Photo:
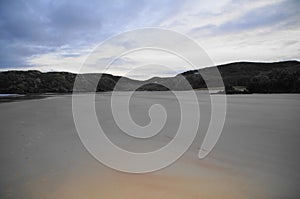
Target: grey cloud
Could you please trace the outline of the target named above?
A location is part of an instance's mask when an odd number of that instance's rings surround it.
[[[245,12],[241,17],[226,22],[217,26],[212,24],[207,25],[200,27],[193,28],[190,32],[193,33],[198,33],[204,35],[214,35],[229,34],[231,33],[245,31],[262,27],[270,27],[274,29],[285,29],[294,25],[299,24],[299,20],[297,20],[300,16],[299,11],[300,5],[300,1],[284,1],[286,2],[277,3]],[[233,6],[228,6],[224,8],[230,10],[227,12],[234,11],[231,9],[237,9],[243,4],[251,4],[251,1],[232,1]],[[212,16],[222,16],[223,12],[216,14],[214,13],[208,15]]]
[[[59,56],[64,57],[78,57],[82,55],[78,53],[69,53],[67,54],[62,54]]]
[[[51,0],[46,1],[28,0],[0,0],[0,68],[9,67],[15,68],[28,65],[27,61],[30,57],[41,54],[46,54],[50,52],[61,52],[61,57],[73,57],[78,56],[82,49],[92,46],[117,33],[136,28],[154,26],[158,26],[161,21],[170,18],[178,12],[188,12],[188,10],[182,10],[186,2],[177,0],[154,0],[150,1],[146,0],[89,0],[85,1],[81,0]],[[288,1],[247,12],[240,18],[223,24],[219,26],[211,25],[195,28],[190,32],[199,33],[204,33],[209,35],[226,34],[267,26],[273,26],[276,28],[299,27],[299,1]],[[232,8],[229,6],[220,13],[200,13],[204,17],[209,15],[214,16],[221,15],[226,12],[230,12]],[[234,1],[230,3],[235,5],[234,9],[238,9],[238,5],[241,1]],[[133,44],[124,42],[121,44],[126,48]],[[179,21],[174,21],[174,24],[182,23]],[[244,3],[251,3],[251,1],[242,1]]]
[[[165,1],[134,1],[106,0],[100,1],[96,0],[86,1],[75,0],[71,1],[64,0],[44,1],[39,1],[31,0],[25,1],[19,0],[13,1],[5,0],[0,2],[0,40],[3,40],[0,53],[0,67],[8,65],[15,67],[26,64],[26,58],[36,54],[47,53],[47,50],[53,51],[53,48],[59,51],[61,46],[67,45],[71,46],[72,51],[91,44],[97,43],[110,36],[125,30],[129,27],[151,26],[162,17],[169,13],[168,11],[173,9],[169,5],[169,0]],[[39,49],[31,46],[39,46],[40,53],[35,50]],[[8,61],[13,57],[14,60]]]
[[[293,3],[291,1],[289,4],[285,2],[283,3],[276,4],[269,6],[267,6],[250,11],[246,13],[240,18],[234,21],[231,21],[227,23],[223,24],[219,27],[218,26],[219,31],[224,32],[228,32],[246,30],[256,28],[269,26],[273,26],[276,28],[285,28],[286,23],[288,23],[290,19],[293,19],[293,17],[299,16],[298,11],[299,11],[296,5],[300,3],[296,2]]]

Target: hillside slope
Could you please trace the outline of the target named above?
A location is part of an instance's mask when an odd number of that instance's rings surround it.
[[[205,82],[201,76],[202,73],[209,77],[208,80],[216,87],[221,85],[214,85],[214,76],[210,75],[215,68],[218,68],[223,79],[227,93],[300,93],[300,62],[296,61],[284,61],[286,62],[266,63],[244,62],[233,63],[184,72],[174,77],[163,78],[155,77],[145,81],[139,81],[130,79],[125,77],[115,76],[108,74],[81,74],[80,77],[82,83],[77,90],[88,91],[92,91],[92,82],[102,75],[97,87],[97,91],[112,91],[115,87],[116,83],[121,79],[116,89],[124,91],[138,88],[138,90],[156,91],[172,89],[173,90],[187,90],[191,88],[196,89],[206,88]],[[0,93],[17,93],[21,94],[28,93],[68,93],[72,92],[76,74],[65,72],[52,72],[44,73],[37,71],[6,71],[0,73]],[[190,85],[187,85],[185,80],[188,80]]]

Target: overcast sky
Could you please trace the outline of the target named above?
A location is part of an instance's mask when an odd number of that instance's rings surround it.
[[[0,70],[6,70],[19,69],[23,70],[36,69],[43,71],[66,71],[77,72],[89,53],[101,42],[114,35],[137,28],[150,27],[160,27],[176,31],[185,34],[195,40],[208,54],[215,64],[219,64],[240,61],[279,61],[292,59],[300,60],[300,0],[276,0],[203,0],[186,1],[180,0],[100,0],[72,0],[68,1],[60,0],[47,0],[43,1],[33,0],[0,0]],[[173,75],[178,71],[185,70],[178,65],[174,64],[175,72],[169,72],[163,67],[159,69],[149,66],[135,74],[137,78],[147,78],[154,75]],[[114,73],[121,75],[126,71],[135,58],[139,57],[138,53],[124,58],[124,68],[120,63]],[[90,67],[91,72],[101,72],[101,66]],[[149,54],[149,52],[145,52],[143,56]]]

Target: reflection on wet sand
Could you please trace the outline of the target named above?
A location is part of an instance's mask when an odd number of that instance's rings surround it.
[[[268,198],[258,184],[247,180],[247,177],[224,168],[208,163],[197,162],[187,158],[181,160],[167,169],[158,172],[146,174],[129,174],[118,172],[102,166],[96,165],[90,167],[89,171],[80,171],[76,170],[70,171],[66,174],[60,174],[46,175],[27,184],[26,188],[28,198],[39,199],[37,198],[54,199],[60,198],[69,199],[79,199],[86,198],[93,199],[106,198],[115,199],[119,198],[126,199],[141,199],[139,198],[150,199],[158,198],[165,199],[180,199],[184,198],[195,199],[203,198],[210,199],[224,198],[232,199],[261,198]]]

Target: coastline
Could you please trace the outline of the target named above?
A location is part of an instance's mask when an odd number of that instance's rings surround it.
[[[50,96],[43,94],[24,94],[20,95],[6,96],[0,96],[0,103],[4,103],[20,101],[26,100],[41,99],[45,98],[50,97]]]
[[[5,103],[21,101],[26,100],[31,100],[42,99],[57,96],[64,96],[71,95],[74,93],[34,93],[14,94],[0,94],[0,103]],[[271,94],[278,95],[276,94],[283,95],[292,94],[296,95],[300,93],[291,93],[287,92],[277,93],[259,93],[239,92],[232,92],[228,93],[216,89],[209,93],[208,89],[203,88],[201,89],[194,89],[193,91],[200,93],[201,92],[212,95],[228,95],[232,96],[237,95],[273,95]],[[167,92],[167,93],[172,91],[135,91],[140,93],[145,92],[152,92],[157,93],[161,92],[162,93]],[[97,91],[96,94],[110,93],[115,91],[101,91]],[[175,91],[178,92],[187,92],[190,90],[184,90],[182,91]],[[78,92],[82,94],[87,93],[94,93],[92,92]],[[117,92],[121,92],[119,93],[126,92],[130,92],[128,91],[116,91]]]

